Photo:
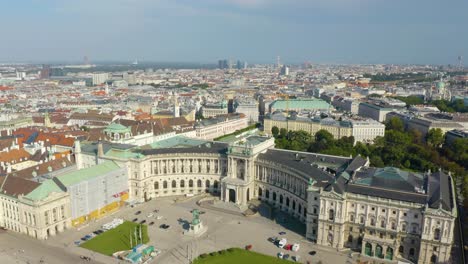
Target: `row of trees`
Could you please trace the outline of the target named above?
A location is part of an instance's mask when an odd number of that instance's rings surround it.
[[[272,133],[275,138],[276,147],[284,149],[313,152],[332,155],[349,156],[361,155],[370,159],[371,165],[376,167],[393,166],[412,171],[436,171],[440,169],[452,172],[455,176],[457,183],[463,185],[465,193],[468,193],[468,139],[457,139],[451,144],[444,144],[444,135],[440,129],[431,129],[425,137],[418,130],[405,130],[404,125],[400,119],[396,118],[391,118],[386,124],[386,132],[384,137],[377,137],[372,145],[358,142],[354,145],[354,137],[343,137],[339,139],[335,139],[328,131],[322,130],[318,131],[314,136],[304,131],[286,131],[286,129],[279,129],[273,126]]]

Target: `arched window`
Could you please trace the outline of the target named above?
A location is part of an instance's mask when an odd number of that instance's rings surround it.
[[[276,192],[273,192],[272,197],[273,201],[276,201]]]
[[[348,237],[348,242],[351,243],[353,242],[353,237],[354,236],[350,235]]]
[[[391,228],[392,230],[396,230],[396,222],[393,222],[392,220],[391,224]]]
[[[437,262],[437,256],[436,255],[432,255],[430,261],[431,264],[436,264]]]
[[[364,224],[365,220],[364,216],[360,216],[360,224]]]
[[[404,253],[404,247],[402,246],[400,246],[398,252],[399,250],[399,252],[402,256]]]
[[[413,248],[412,247],[409,251],[409,256],[414,256],[415,254],[415,249]]]
[[[192,188],[193,186],[193,181],[191,178],[189,181],[189,187]]]
[[[262,188],[259,187],[258,191],[258,195],[260,198],[263,194],[263,192]]]
[[[402,231],[406,232],[407,227],[406,223],[402,223],[402,229],[401,227]]]
[[[197,180],[197,187],[201,188],[202,186],[202,181],[201,180]]]
[[[329,220],[333,221],[334,219],[335,214],[334,216],[334,211],[335,210],[331,209],[329,211],[329,218],[328,216]]]
[[[380,224],[381,228],[385,228],[385,220],[381,220],[381,226]]]
[[[355,218],[354,220],[354,214],[350,214],[350,222],[354,222]]]
[[[172,188],[176,188],[177,186],[176,182],[174,179],[172,182]]]
[[[185,182],[186,181],[182,180],[180,182],[180,187],[183,188],[185,187]]]
[[[281,194],[279,198],[279,203],[282,204],[283,204],[283,197]]]
[[[302,207],[300,203],[298,206],[298,213],[301,213],[302,209]]]
[[[168,185],[167,181],[164,181],[163,184],[163,189],[167,189]]]
[[[157,182],[154,182],[154,188],[155,190],[159,189],[159,182],[155,181]]]
[[[208,188],[206,189],[210,188],[210,181],[208,180],[206,180],[205,184],[205,188]]]
[[[295,210],[296,208],[296,204],[295,200],[293,200],[292,205],[292,210]]]
[[[439,227],[438,229],[437,227],[434,231],[434,240],[440,240],[441,236]]]
[[[288,196],[286,199],[286,206],[288,206],[289,208],[290,201]]]
[[[370,224],[371,226],[375,226],[375,218],[371,217],[370,220]]]
[[[217,180],[215,180],[214,183],[214,189],[218,189],[218,186],[219,184]]]

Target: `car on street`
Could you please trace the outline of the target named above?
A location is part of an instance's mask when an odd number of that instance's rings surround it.
[[[147,218],[150,218],[154,216],[154,214],[153,213],[149,213],[147,216]]]
[[[155,225],[154,224],[153,220],[152,222],[149,223],[149,226]]]
[[[286,235],[286,232],[282,231],[278,233],[280,234],[278,235]]]
[[[170,225],[165,224],[163,224],[161,225],[160,226],[161,229],[166,229],[170,228]]]
[[[146,223],[146,220],[142,220],[141,222],[140,220],[140,224],[142,224]]]
[[[138,211],[134,214],[137,215],[141,214],[141,211]]]
[[[136,222],[138,221],[138,218],[135,218],[131,221]]]
[[[153,213],[158,213],[159,211],[160,210],[157,209],[153,210]]]
[[[278,258],[282,259],[284,255],[283,252],[280,252],[277,254]]]
[[[310,251],[309,254],[310,255],[312,256],[316,254],[316,251]]]

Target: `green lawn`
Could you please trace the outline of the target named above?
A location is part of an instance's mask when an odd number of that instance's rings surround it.
[[[234,248],[230,253],[227,249],[223,254],[215,252],[215,256],[208,255],[204,257],[200,256],[192,263],[196,264],[284,264],[291,263],[291,261],[282,260],[275,257],[265,255],[258,253],[237,248]]]
[[[127,221],[115,228],[105,232],[82,244],[80,246],[87,249],[106,255],[111,255],[117,251],[128,250],[130,249],[130,233],[131,231],[133,236],[132,240],[135,245],[134,232],[135,228],[138,224],[131,222]],[[147,226],[142,224],[143,230],[142,228],[143,243],[149,242],[149,238],[147,232]]]

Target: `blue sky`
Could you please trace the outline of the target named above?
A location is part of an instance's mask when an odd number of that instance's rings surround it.
[[[0,61],[43,61],[58,60],[81,61],[86,54],[91,61],[114,60],[128,60],[176,62],[214,62],[221,58],[241,59],[250,62],[274,62],[278,54],[286,63],[297,63],[305,61],[316,63],[382,63],[455,64],[458,54],[468,59],[468,0],[462,0],[0,0]]]

